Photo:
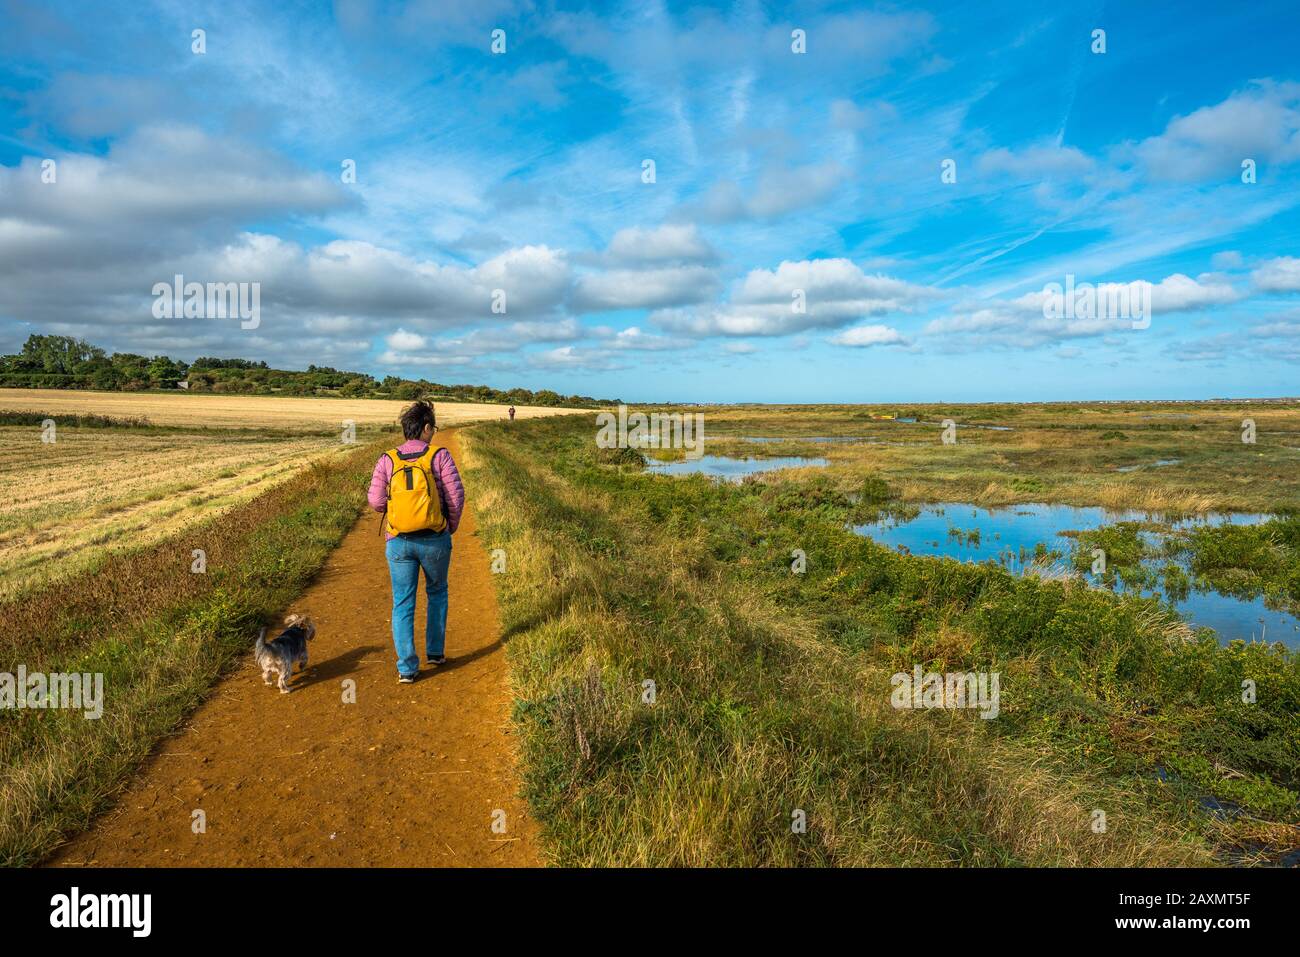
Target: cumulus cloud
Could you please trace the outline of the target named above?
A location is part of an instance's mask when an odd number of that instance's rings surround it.
[[[1266,292],[1300,292],[1300,258],[1284,256],[1268,260],[1252,271],[1251,278],[1256,288]]]
[[[1160,135],[1146,139],[1135,147],[1136,156],[1150,174],[1157,178],[1184,182],[1218,178],[1229,179],[1240,176],[1242,159],[1251,158],[1260,163],[1288,164],[1300,159],[1300,83],[1278,83],[1261,81],[1215,105],[1205,107],[1171,121]]]
[[[427,341],[425,336],[399,329],[384,338],[389,349],[400,351],[411,351],[425,349]]]
[[[42,182],[40,161],[27,157],[16,167],[0,167],[0,216],[62,229],[111,231],[119,239],[132,233],[124,227],[168,227],[182,224],[188,231],[212,221],[231,223],[270,216],[325,214],[355,203],[338,181],[318,172],[308,172],[249,144],[182,126],[151,126],[113,144],[105,157],[85,154],[55,155],[55,182]]]
[[[668,351],[688,348],[693,344],[691,340],[657,335],[645,332],[637,326],[631,326],[625,329],[616,331],[603,326],[591,331],[606,344],[617,349],[645,351]]]
[[[861,348],[885,345],[908,346],[908,340],[897,330],[889,326],[878,324],[872,324],[850,328],[829,338],[830,342],[840,346]]]
[[[531,344],[542,343],[570,342],[586,337],[589,333],[575,318],[566,316],[561,318],[518,322],[498,327],[471,330],[468,334],[437,340],[438,350],[470,355],[481,355],[499,352],[512,352]]]
[[[687,336],[777,336],[815,329],[835,329],[867,316],[908,311],[937,297],[936,291],[883,275],[869,275],[849,259],[839,258],[783,262],[774,270],[752,270],[735,287],[728,303],[704,310],[663,310],[653,313],[650,320],[661,328]]]
[[[635,227],[619,230],[610,242],[607,252],[607,260],[614,265],[629,266],[667,264],[710,264],[717,260],[717,253],[701,235],[696,224],[669,223],[650,229]]]
[[[1228,283],[1206,275],[1194,279],[1183,274],[1173,274],[1152,287],[1152,309],[1154,314],[1189,311],[1236,302],[1242,298],[1242,294]]]
[[[618,269],[581,275],[576,279],[571,302],[574,311],[583,312],[644,308],[662,308],[700,302],[716,295],[719,285],[716,275],[710,268],[702,266],[673,266],[653,269]]]
[[[0,167],[0,315],[64,334],[79,335],[108,346],[146,352],[187,350],[216,354],[258,354],[297,363],[357,359],[369,349],[365,338],[390,330],[395,319],[417,333],[513,317],[534,318],[558,315],[572,283],[564,253],[541,245],[512,248],[472,266],[437,263],[363,241],[342,239],[311,247],[241,226],[243,222],[326,215],[356,203],[335,178],[307,171],[238,140],[212,136],[188,127],[153,125],[113,144],[105,155],[56,155],[55,182],[42,182],[40,165],[30,158],[15,167]],[[180,274],[189,282],[257,282],[263,317],[256,338],[241,332],[236,324],[210,320],[157,321],[151,314],[153,286]],[[505,317],[492,313],[494,290],[504,290]]]
[[[583,349],[573,346],[564,346],[533,354],[528,357],[530,364],[539,368],[553,370],[611,371],[624,368],[623,364],[611,350],[591,349]]]
[[[959,305],[950,315],[929,321],[922,331],[948,349],[990,346],[1030,348],[1071,339],[1105,336],[1134,329],[1135,318],[1142,318],[1143,296],[1149,291],[1152,322],[1163,315],[1197,310],[1239,301],[1242,294],[1231,285],[1205,275],[1194,279],[1183,274],[1174,274],[1158,282],[1100,283],[1093,285],[1095,306],[1087,310],[1077,309],[1069,316],[1062,283],[1008,300],[996,300]],[[1076,280],[1076,303],[1083,282]],[[1125,302],[1129,306],[1127,314],[1118,309]]]

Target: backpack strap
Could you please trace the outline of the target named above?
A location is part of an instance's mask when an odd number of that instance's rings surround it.
[[[394,448],[389,450],[384,453],[392,465],[392,470],[388,482],[387,497],[391,500],[391,488],[393,479],[396,477],[397,473],[402,467],[402,456],[398,449]]]
[[[443,446],[436,446],[430,443],[426,451],[427,460],[424,464],[436,494],[441,513],[445,523],[447,515],[447,511],[441,482],[433,467],[433,460],[437,453],[443,450]]]

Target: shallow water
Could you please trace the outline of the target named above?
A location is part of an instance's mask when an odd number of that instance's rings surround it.
[[[848,444],[868,442],[874,441],[870,438],[863,436],[742,436],[742,441],[759,444],[768,444],[788,441],[795,442],[805,442],[823,444]]]
[[[738,482],[748,475],[788,468],[809,466],[818,467],[829,465],[828,460],[823,458],[791,456],[745,459],[714,455],[704,455],[697,459],[688,459],[670,462],[649,462],[647,471],[676,476],[694,474],[702,474],[728,481]]]
[[[1077,541],[1060,533],[1067,530],[1088,530],[1123,521],[1140,521],[1154,518],[1147,513],[1132,511],[1110,511],[1101,508],[1035,504],[992,510],[962,504],[924,507],[915,518],[902,520],[888,519],[855,528],[856,532],[891,547],[904,546],[914,555],[946,557],[973,562],[1000,560],[1011,570],[1023,570],[1019,557],[1022,550],[1031,560],[1035,547],[1040,544],[1063,555],[1059,562],[1066,567]],[[1170,603],[1193,625],[1213,628],[1224,641],[1234,639],[1278,641],[1300,649],[1300,617],[1265,607],[1263,598],[1245,599],[1216,592],[1192,590],[1187,597]],[[1254,513],[1213,514],[1171,523],[1175,529],[1202,524],[1259,524],[1270,516]],[[1131,591],[1168,600],[1160,587]],[[979,530],[978,542],[967,535],[949,536],[952,527],[967,533]],[[1084,575],[1092,584],[1100,584],[1091,574]]]
[[[1161,459],[1149,464],[1149,467],[1159,468],[1179,464],[1182,459]],[[1146,466],[1139,464],[1117,467],[1115,471],[1126,473],[1136,471]]]

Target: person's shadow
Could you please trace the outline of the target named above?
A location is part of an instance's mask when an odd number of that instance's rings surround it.
[[[333,680],[356,670],[361,660],[371,653],[382,651],[385,645],[365,645],[355,647],[324,661],[310,663],[306,671],[295,673],[292,686],[296,690],[310,686],[321,681]]]
[[[497,651],[517,635],[531,630],[561,614],[564,610],[571,590],[564,591],[551,595],[544,607],[529,617],[516,621],[509,627],[504,629],[496,641],[467,653],[448,658],[447,662],[430,672],[430,678],[440,672],[451,671]]]

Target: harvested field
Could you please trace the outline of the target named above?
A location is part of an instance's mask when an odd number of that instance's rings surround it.
[[[60,428],[55,443],[43,443],[38,427],[0,426],[0,599],[40,582],[49,582],[75,575],[97,560],[105,548],[147,545],[269,490],[308,464],[356,450],[333,437],[303,436],[289,438],[217,431],[187,433],[145,429]]]
[[[200,393],[155,394],[151,393],[85,392],[42,389],[0,389],[0,410],[78,414],[92,413],[117,418],[145,417],[154,425],[195,427],[341,430],[345,421],[355,422],[357,426],[394,426],[401,409],[410,403],[397,400],[386,400],[224,395]],[[472,422],[507,418],[508,405],[434,402],[440,427],[450,427]],[[580,410],[532,406],[516,406],[517,416],[522,419]]]

